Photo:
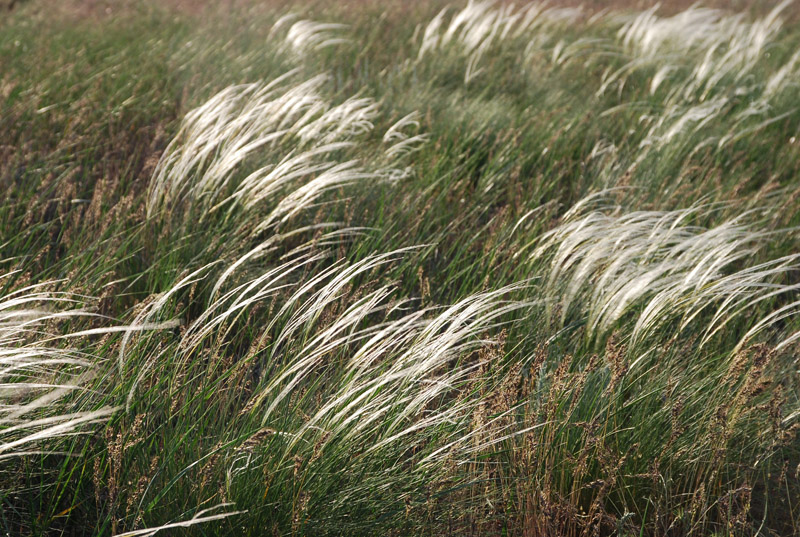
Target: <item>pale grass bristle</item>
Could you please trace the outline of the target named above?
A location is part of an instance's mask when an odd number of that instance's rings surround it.
[[[274,202],[271,212],[254,225],[253,235],[275,227],[310,207],[327,192],[361,182],[382,180],[390,170],[380,169],[366,170],[358,160],[338,160],[337,154],[351,150],[355,142],[374,129],[373,121],[378,113],[377,104],[369,98],[353,97],[337,105],[328,104],[320,93],[329,77],[320,75],[291,87],[286,83],[296,75],[290,72],[269,83],[248,84],[227,88],[187,115],[178,134],[162,156],[150,182],[148,200],[148,214],[152,216],[187,210],[201,211],[197,217],[200,221],[226,206],[229,219]],[[403,146],[393,148],[396,154],[408,152],[425,139],[416,138]],[[252,162],[260,167],[242,178],[236,171]]]
[[[323,49],[332,46],[346,43],[350,40],[340,36],[341,31],[345,30],[349,27],[343,24],[318,22],[307,20],[301,20],[292,24],[287,33],[286,38],[286,42],[290,47],[293,52],[299,55],[303,55],[311,51]],[[278,21],[277,25],[283,21]]]
[[[514,286],[471,296],[449,307],[420,309],[392,320],[377,322],[372,318],[384,316],[401,305],[390,299],[395,290],[383,286],[364,295],[328,319],[322,315],[339,301],[355,279],[396,261],[413,250],[402,250],[371,256],[350,266],[340,261],[307,281],[293,284],[288,277],[305,265],[321,260],[320,255],[292,260],[227,290],[226,280],[245,267],[252,254],[248,253],[224,272],[215,286],[215,299],[185,331],[178,349],[188,357],[208,339],[219,337],[251,308],[279,292],[292,291],[263,332],[268,333],[279,320],[283,326],[273,338],[267,361],[284,364],[252,395],[246,412],[261,416],[260,423],[279,437],[285,438],[285,457],[303,446],[319,446],[316,438],[324,436],[324,443],[335,441],[339,445],[359,445],[369,439],[373,446],[368,452],[377,452],[410,436],[447,423],[457,423],[470,413],[475,401],[454,400],[454,404],[426,412],[432,402],[449,393],[455,393],[480,364],[471,364],[452,369],[446,365],[488,343],[480,335],[500,325],[500,319],[527,306],[504,297],[522,287]],[[301,387],[327,368],[329,360],[340,353],[347,358],[341,367],[342,383],[298,430],[282,429],[280,411]],[[256,459],[252,449],[234,451],[227,464],[231,480],[246,474]],[[304,340],[297,348],[290,342]]]
[[[73,393],[85,390],[96,373],[95,357],[63,345],[71,339],[78,339],[87,335],[78,333],[52,334],[47,327],[73,319],[94,315],[83,309],[73,307],[84,303],[81,296],[44,290],[54,286],[57,282],[44,282],[11,291],[0,298],[0,404],[0,455],[5,458],[52,452],[50,447],[55,439],[85,431],[88,426],[106,420],[116,409],[107,407],[91,411],[82,411],[63,402]],[[41,449],[31,451],[30,445]],[[70,307],[62,311],[53,310]]]
[[[421,115],[417,110],[403,117],[391,126],[385,133],[382,140],[386,144],[392,144],[386,150],[386,155],[391,159],[397,158],[419,150],[431,138],[426,134],[409,135],[403,131],[409,129],[413,131],[419,130]]]
[[[74,88],[61,100],[58,86],[20,76],[38,43],[15,43],[11,73],[0,80],[10,142],[0,144],[0,179],[10,192],[0,217],[13,231],[2,234],[0,274],[0,461],[7,465],[7,499],[32,498],[31,506],[6,503],[9,532],[70,531],[78,520],[122,537],[178,532],[290,534],[642,535],[676,531],[700,535],[760,531],[791,534],[800,524],[789,516],[797,495],[788,477],[800,430],[797,363],[800,303],[796,170],[800,59],[788,0],[743,14],[696,5],[667,16],[673,5],[634,11],[564,7],[555,3],[466,0],[455,6],[393,6],[372,21],[369,6],[340,14],[336,5],[298,6],[282,16],[271,6],[238,7],[235,30],[220,22],[169,26],[157,40],[129,43],[110,66],[88,45],[61,67]],[[159,52],[154,81],[125,72],[142,51]],[[151,92],[115,101],[135,84]],[[184,114],[182,107],[208,92],[208,98]],[[41,125],[57,127],[38,140]],[[40,9],[25,6],[19,20]]]
[[[607,332],[635,305],[638,312],[631,335],[634,342],[647,339],[668,320],[677,320],[682,329],[694,324],[701,312],[715,312],[706,326],[701,345],[736,317],[755,304],[779,295],[792,294],[799,285],[773,283],[798,268],[799,254],[791,255],[738,270],[730,269],[758,252],[776,232],[756,232],[744,223],[747,215],[729,220],[713,228],[704,228],[690,223],[712,208],[700,206],[688,209],[663,212],[641,211],[618,215],[596,210],[589,212],[571,211],[560,226],[544,235],[532,258],[539,258],[552,250],[551,266],[547,283],[552,298],[562,305],[562,323],[576,303],[587,310],[589,333],[600,335]],[[794,311],[794,303],[758,322],[745,339],[757,332],[785,312]],[[581,205],[589,206],[594,198],[587,198]]]
[[[448,24],[444,18],[449,10],[445,8],[440,12],[426,25],[417,57],[418,61],[422,60],[425,56],[452,46],[468,60],[464,80],[466,85],[481,73],[482,69],[479,65],[490,49],[503,41],[528,37],[532,41],[537,40],[541,41],[541,36],[574,23],[580,16],[581,10],[577,8],[548,7],[543,3],[532,3],[518,9],[512,4],[503,5],[491,0],[476,1],[470,0],[467,5],[450,17]]]
[[[226,511],[221,513],[211,514],[214,511],[230,507],[233,504],[227,503],[222,503],[212,507],[206,508],[199,511],[190,519],[183,521],[170,523],[155,527],[139,529],[116,534],[113,537],[149,537],[161,531],[177,528],[188,528],[196,525],[219,520],[246,513],[246,511]]]

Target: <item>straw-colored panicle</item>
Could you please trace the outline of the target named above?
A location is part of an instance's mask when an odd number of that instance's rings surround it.
[[[628,370],[626,355],[627,347],[619,341],[620,337],[617,333],[613,333],[607,340],[604,358],[611,372],[611,378],[607,390],[613,393],[620,384]]]
[[[124,515],[129,514],[142,495],[145,487],[150,480],[143,474],[137,483],[125,480],[125,476],[130,459],[128,452],[139,444],[145,439],[146,431],[146,415],[138,413],[130,423],[125,419],[116,427],[107,427],[104,436],[108,457],[106,461],[108,471],[104,472],[98,465],[95,468],[96,492],[106,498],[110,507],[112,519],[112,532],[116,534],[118,522]],[[154,458],[151,462],[151,476],[159,459]]]
[[[156,455],[151,460],[148,469],[144,474],[140,475],[135,487],[130,487],[129,492],[126,514],[129,516],[134,515],[133,519],[132,528],[137,529],[143,525],[143,516],[141,511],[138,506],[150,486],[155,475],[161,458]]]

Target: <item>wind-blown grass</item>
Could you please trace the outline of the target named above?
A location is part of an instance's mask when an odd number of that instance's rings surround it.
[[[0,23],[0,183],[7,193],[0,208],[0,524],[9,535],[265,535],[768,535],[792,535],[800,530],[798,326],[800,191],[798,184],[798,35],[791,3],[740,14],[696,5],[678,13],[607,11],[534,3],[519,7],[497,2],[410,5],[366,3],[353,13],[332,5],[237,5],[229,10],[120,4],[117,18],[87,11],[66,25],[29,2]]]

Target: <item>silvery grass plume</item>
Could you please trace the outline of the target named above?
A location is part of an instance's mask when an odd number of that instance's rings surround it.
[[[96,386],[96,377],[104,359],[76,347],[75,342],[81,342],[84,349],[91,338],[121,332],[132,333],[176,327],[174,322],[153,323],[141,318],[132,325],[93,328],[77,331],[64,330],[64,326],[75,320],[91,318],[101,320],[106,318],[83,307],[88,297],[51,290],[64,282],[46,281],[17,289],[0,296],[0,461],[22,457],[81,456],[63,439],[92,432],[97,425],[105,422],[118,411],[119,407],[90,405],[91,394]],[[163,529],[189,526],[226,518],[241,512],[209,513],[229,503],[198,512],[191,520],[120,534],[124,536],[152,535]],[[13,276],[14,271],[0,276],[1,281]],[[19,504],[16,509],[23,514],[28,507]],[[7,489],[3,493],[15,492]]]
[[[690,141],[692,135],[699,132],[707,125],[719,117],[724,113],[729,101],[727,97],[720,95],[700,104],[687,106],[682,104],[675,104],[668,106],[658,115],[651,117],[645,115],[641,119],[652,122],[646,137],[638,144],[640,149],[648,147],[660,148],[673,142]],[[643,152],[637,157],[637,161],[642,161],[648,152]]]
[[[231,506],[231,503],[222,503],[215,506],[198,511],[192,518],[184,521],[168,523],[157,527],[152,527],[129,531],[119,534],[115,534],[114,537],[150,537],[161,531],[177,528],[186,528],[205,523],[224,519],[229,517],[246,513],[246,511],[231,511],[220,513],[214,513],[212,512]]]
[[[588,67],[591,62],[606,57],[615,57],[620,55],[619,47],[611,39],[603,37],[581,37],[571,42],[561,39],[555,44],[549,52],[550,63],[560,66],[565,65],[573,61],[583,60],[583,66]],[[524,51],[524,57],[529,57],[532,52],[541,52],[548,40],[545,36],[539,35],[529,41]],[[593,19],[590,23],[596,23]]]
[[[387,398],[414,395],[395,408],[405,417],[422,409],[430,398],[452,385],[443,378],[464,375],[463,371],[438,369],[446,362],[483,343],[478,335],[497,326],[498,320],[524,305],[503,298],[520,287],[516,286],[471,296],[448,308],[421,308],[391,321],[375,322],[369,320],[396,314],[411,304],[408,300],[390,300],[395,290],[385,286],[364,294],[332,318],[325,318],[324,314],[349,292],[356,281],[385,265],[396,262],[413,248],[370,256],[350,266],[341,260],[308,280],[301,282],[264,329],[268,331],[279,322],[282,327],[265,359],[270,363],[283,363],[280,369],[272,374],[254,396],[252,408],[264,408],[263,425],[271,424],[276,410],[296,388],[329,367],[330,358],[343,352],[348,361],[338,371],[347,382],[339,383],[338,396],[332,399],[304,426],[306,431],[324,426],[329,432],[355,434],[359,430],[340,424],[333,428],[331,420],[350,422],[362,415],[372,416],[365,424],[378,422],[374,412],[387,411]],[[318,259],[319,255],[289,262],[225,293],[184,334],[182,346],[188,349],[196,348],[204,336],[248,307],[284,288],[289,274]],[[398,419],[389,426],[385,420],[380,420],[381,425],[392,429],[403,421]],[[331,414],[340,405],[346,406]],[[443,375],[437,382],[431,379]],[[291,342],[305,342],[298,346]]]
[[[634,343],[650,338],[668,322],[676,322],[678,330],[700,326],[701,346],[733,320],[744,320],[743,315],[756,304],[794,293],[800,285],[779,283],[800,267],[800,254],[789,255],[752,266],[739,267],[761,250],[770,238],[783,232],[760,232],[751,230],[746,221],[751,215],[743,215],[711,228],[692,224],[715,208],[701,206],[671,211],[639,211],[621,214],[598,205],[604,192],[581,201],[567,213],[559,226],[542,237],[533,257],[538,258],[549,252],[550,271],[547,286],[550,297],[562,306],[561,322],[578,307],[586,311],[587,333],[598,336],[608,332],[627,313],[635,311],[631,336]],[[751,320],[753,325],[740,344],[768,326],[778,316],[786,317],[797,310],[796,302],[761,320]]]
[[[330,475],[340,476],[333,482],[348,485],[337,490],[336,509],[346,510],[351,502],[367,501],[376,490],[359,486],[366,480],[380,481],[382,490],[411,486],[411,477],[422,479],[424,472],[444,463],[444,456],[430,458],[423,467],[387,466],[387,461],[404,459],[408,444],[420,442],[444,426],[455,436],[447,436],[450,453],[462,444],[457,441],[477,400],[459,394],[481,363],[474,351],[486,346],[492,332],[527,305],[508,298],[523,285],[475,294],[447,307],[416,308],[413,300],[395,298],[396,290],[389,284],[351,296],[358,283],[416,250],[406,249],[373,255],[352,264],[339,260],[306,279],[299,279],[308,266],[324,259],[325,253],[302,254],[252,277],[238,278],[252,258],[250,251],[232,264],[215,281],[211,300],[205,310],[182,332],[178,345],[165,350],[175,356],[174,364],[193,364],[204,348],[222,349],[249,312],[262,303],[271,302],[270,315],[254,340],[269,341],[269,345],[240,358],[236,366],[255,364],[263,374],[239,414],[239,419],[257,424],[254,433],[235,442],[220,438],[231,445],[225,458],[228,487],[236,487],[241,475],[267,468],[273,476],[298,463],[301,467],[291,479],[271,485],[277,490],[302,478],[311,494],[315,487],[331,483]],[[329,478],[314,480],[314,472],[322,472]],[[184,286],[195,276],[189,275],[179,285]],[[355,475],[360,483],[346,483]]]
[[[68,395],[88,389],[87,385],[94,377],[98,360],[95,356],[63,345],[72,341],[115,332],[151,330],[165,328],[163,324],[139,324],[59,333],[52,330],[71,319],[101,316],[79,307],[86,297],[51,291],[57,282],[42,282],[13,291],[0,298],[0,402],[0,458],[50,453],[49,442],[59,437],[79,433],[84,427],[107,419],[117,409],[108,407],[87,411],[74,410],[65,400]],[[38,447],[34,452],[26,449],[31,445]],[[14,273],[6,273],[1,280]],[[72,308],[58,311],[62,307]]]
[[[534,3],[518,10],[511,4],[499,6],[492,0],[482,1],[470,0],[466,6],[454,14],[449,20],[449,24],[445,24],[445,16],[449,10],[445,8],[430,21],[424,30],[417,60],[422,59],[426,54],[452,46],[457,47],[457,51],[468,59],[465,75],[465,84],[469,82],[480,73],[479,63],[490,47],[507,39],[515,39],[538,32],[547,32],[558,25],[575,22],[581,11],[573,8],[546,8],[544,4]]]
[[[748,77],[764,58],[765,52],[778,35],[782,26],[781,14],[792,1],[788,0],[779,4],[763,18],[749,23],[742,14],[729,15],[722,11],[694,6],[671,17],[656,16],[657,6],[627,19],[617,33],[622,52],[630,58],[622,67],[607,70],[597,94],[601,95],[613,86],[622,87],[630,73],[643,68],[654,68],[655,72],[650,81],[650,94],[654,96],[666,80],[670,79],[669,90],[663,99],[673,107],[685,103],[702,103],[724,86],[733,86],[738,94],[756,94],[763,91],[762,100],[775,94],[796,66],[796,59],[792,59],[764,85]]]
[[[673,147],[679,147],[694,152],[708,146],[721,148],[791,116],[797,109],[792,109],[776,116],[763,118],[769,113],[770,105],[762,98],[756,99],[745,109],[733,113],[735,102],[726,96],[718,95],[696,105],[668,104],[659,115],[641,115],[641,125],[651,124],[646,135],[639,145],[639,149],[660,149],[674,143]],[[705,128],[716,121],[730,119],[727,133],[707,133]],[[641,151],[635,162],[642,162],[648,155],[648,151]],[[695,136],[702,133],[707,135],[698,142]]]
[[[693,6],[670,17],[661,17],[656,14],[660,6],[653,7],[630,17],[617,34],[625,48],[644,56],[655,57],[667,51],[686,52],[696,49],[707,50],[738,37],[746,28],[746,23],[741,14],[726,16],[722,10]]]
[[[657,6],[632,18],[617,33],[625,49],[641,57],[654,58],[671,53],[673,58],[688,54],[701,60],[692,73],[694,79],[697,84],[705,83],[704,90],[710,89],[727,73],[736,74],[736,81],[749,70],[781,28],[780,14],[793,0],[785,0],[763,18],[752,22],[747,22],[742,14],[728,15],[722,11],[694,6],[671,17],[660,17],[655,14]]]
[[[420,149],[429,140],[429,136],[425,134],[408,135],[403,130],[410,129],[417,131],[420,127],[420,121],[421,115],[417,110],[400,119],[387,130],[383,137],[383,142],[390,145],[386,150],[386,155],[391,159],[395,159],[416,151]]]
[[[75,307],[79,302],[78,297],[46,290],[52,287],[53,282],[45,282],[13,291],[0,298],[0,411],[0,459],[36,454],[53,453],[52,440],[65,435],[75,434],[87,426],[103,420],[113,413],[114,408],[104,408],[88,412],[74,411],[67,405],[62,405],[62,400],[70,393],[86,389],[85,385],[93,377],[94,357],[76,350],[52,345],[64,338],[47,330],[54,325],[74,317],[88,315],[86,311]],[[54,311],[56,307],[73,307],[73,309]],[[11,274],[6,273],[2,279],[8,278]]]
[[[285,221],[312,204],[327,191],[361,181],[382,178],[383,172],[368,172],[355,160],[339,161],[335,156],[349,149],[358,137],[372,130],[377,104],[369,98],[351,98],[338,105],[328,104],[319,93],[328,78],[322,74],[292,87],[285,84],[295,73],[291,72],[269,83],[256,83],[230,87],[220,92],[203,105],[187,114],[178,133],[163,155],[150,182],[148,197],[148,215],[152,216],[169,210],[195,214],[200,221],[227,206],[227,218],[248,215],[250,210],[281,197],[280,201],[256,227],[260,231]]]
[[[314,51],[349,42],[349,40],[340,36],[341,31],[345,30],[349,27],[343,24],[318,22],[309,20],[295,20],[299,17],[292,12],[279,18],[270,30],[268,39],[272,39],[287,26],[290,26],[285,36],[285,47],[297,57],[302,58]]]
[[[672,17],[658,17],[654,8],[627,20],[618,33],[622,53],[628,56],[628,61],[620,67],[607,67],[596,95],[600,96],[614,87],[621,93],[631,73],[644,69],[654,70],[649,82],[649,92],[657,104],[641,115],[635,128],[644,130],[636,162],[641,163],[655,152],[667,149],[678,149],[684,153],[697,151],[709,146],[718,149],[751,135],[792,115],[796,110],[770,115],[773,100],[796,82],[799,54],[792,55],[781,68],[768,77],[754,77],[768,56],[765,52],[774,44],[782,25],[781,14],[790,2],[783,2],[761,19],[749,23],[740,15],[727,15],[721,11],[694,7]],[[711,132],[698,140],[697,135],[705,132],[707,127],[727,118],[733,119],[727,132]],[[621,106],[640,106],[644,103],[625,103],[608,111],[612,113]],[[750,105],[742,109],[740,104],[745,96]]]

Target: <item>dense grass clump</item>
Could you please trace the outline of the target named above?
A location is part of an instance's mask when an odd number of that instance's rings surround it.
[[[8,535],[414,535],[793,535],[800,532],[800,247],[800,37],[793,5],[758,5],[739,13],[705,7],[597,10],[556,3],[326,3],[234,2],[224,8],[191,1],[47,4],[31,0],[6,11],[0,25],[0,320],[0,527]]]

